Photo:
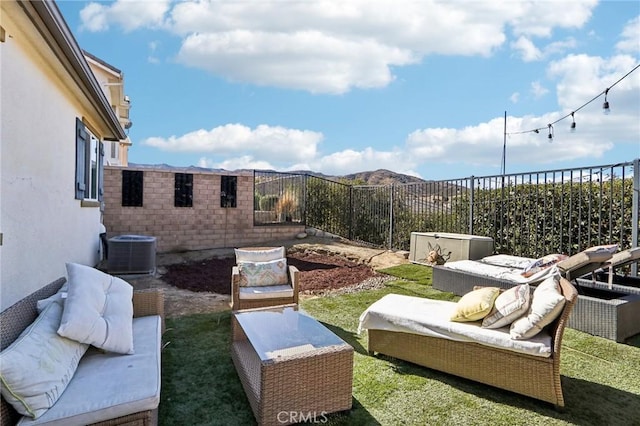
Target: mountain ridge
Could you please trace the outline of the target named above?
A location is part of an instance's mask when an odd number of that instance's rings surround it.
[[[366,185],[386,185],[416,183],[430,182],[429,181],[413,176],[395,172],[387,169],[378,169],[371,171],[365,171],[343,175],[328,175],[318,172],[307,170],[299,170],[283,172],[272,170],[255,170],[258,171],[280,173],[305,174],[331,180],[336,180],[340,181],[344,180]],[[208,168],[196,166],[189,166],[185,167],[179,166],[172,166],[165,163],[161,164],[148,164],[128,163],[131,167],[169,170],[199,172],[246,172],[253,171],[253,169],[240,169],[232,171],[216,168]]]

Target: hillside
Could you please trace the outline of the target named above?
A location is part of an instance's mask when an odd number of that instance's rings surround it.
[[[358,184],[369,185],[390,185],[431,182],[417,177],[399,173],[384,169],[379,169],[374,171],[366,171],[340,176],[333,176],[306,170],[297,170],[284,173],[299,174],[305,174],[331,180],[340,180],[353,181]],[[227,171],[222,169],[210,169],[196,166],[182,167],[173,166],[166,164],[145,164],[129,163],[129,167],[168,170],[172,170],[182,172],[222,172]],[[235,170],[241,172],[253,171],[247,169]],[[263,170],[269,172],[276,172],[273,170]]]
[[[342,179],[359,181],[369,185],[389,185],[396,184],[419,183],[427,182],[420,178],[391,171],[384,169],[379,169],[374,171],[368,171],[350,174],[342,176]]]

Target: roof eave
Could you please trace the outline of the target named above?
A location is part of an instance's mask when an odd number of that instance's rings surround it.
[[[31,0],[18,2],[41,33],[44,38],[58,47],[59,51],[55,50],[57,55],[63,54],[64,58],[59,58],[64,64],[68,64],[67,71],[85,94],[107,125],[112,134],[104,136],[108,140],[121,140],[127,137],[114,112],[83,55],[83,53],[54,1],[50,0]],[[32,11],[36,14],[40,22],[35,21]]]

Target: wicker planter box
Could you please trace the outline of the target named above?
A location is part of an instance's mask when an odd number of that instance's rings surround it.
[[[623,343],[630,337],[640,333],[640,294],[627,294],[601,289],[584,288],[580,286],[578,300],[569,318],[568,326],[587,333]]]

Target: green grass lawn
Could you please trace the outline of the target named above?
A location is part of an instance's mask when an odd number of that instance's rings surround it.
[[[565,331],[561,359],[562,382],[566,406],[563,411],[556,411],[550,404],[387,357],[374,357],[367,355],[367,334],[357,335],[358,317],[369,305],[388,293],[395,293],[457,301],[455,296],[431,288],[431,267],[410,264],[390,268],[383,271],[399,279],[389,282],[383,289],[338,296],[309,299],[302,302],[302,308],[354,347],[353,408],[349,412],[330,415],[324,425],[545,425],[566,424],[593,425],[640,425],[640,357],[639,338],[630,345],[620,344],[571,329]],[[159,421],[161,425],[248,425],[256,423],[230,357],[230,312],[224,312],[168,319],[162,363],[162,389]]]

